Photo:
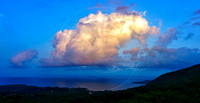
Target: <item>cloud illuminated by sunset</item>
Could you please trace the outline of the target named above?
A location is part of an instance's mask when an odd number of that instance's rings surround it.
[[[119,55],[118,51],[120,47],[122,47],[133,38],[136,39],[144,46],[146,45],[146,40],[148,37],[148,35],[155,35],[159,34],[159,28],[152,26],[148,26],[148,21],[144,18],[138,13],[134,11],[125,13],[116,12],[109,14],[102,14],[100,11],[96,14],[90,14],[86,17],[80,19],[75,30],[66,30],[57,32],[54,38],[53,47],[55,48],[52,52],[51,57],[41,60],[42,66],[46,67],[51,66],[59,66],[82,65],[104,65],[111,64],[117,61],[116,57]]]

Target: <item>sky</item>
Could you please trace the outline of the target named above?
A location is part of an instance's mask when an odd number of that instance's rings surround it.
[[[156,0],[129,0],[125,1],[119,0],[84,0],[86,1],[78,0],[6,0],[0,0],[0,7],[0,72],[1,76],[23,76],[60,75],[67,75],[82,71],[77,70],[77,68],[85,68],[95,70],[100,67],[103,70],[109,70],[106,68],[119,68],[123,70],[123,68],[154,68],[159,72],[164,70],[176,70],[196,64],[200,63],[200,52],[199,47],[200,37],[199,33],[200,29],[200,13],[199,0],[194,0],[190,1],[186,0],[170,0],[166,1]]]

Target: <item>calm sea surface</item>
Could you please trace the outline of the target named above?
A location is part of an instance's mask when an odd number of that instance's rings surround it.
[[[63,74],[68,76],[55,76],[60,74],[54,74],[54,76],[50,76],[36,77],[0,77],[0,85],[8,85],[21,84],[34,86],[43,87],[62,87],[75,88],[79,87],[83,88],[87,88],[90,90],[96,90],[94,91],[101,90],[120,90],[140,86],[145,84],[133,83],[134,82],[138,82],[148,80],[152,80],[162,74],[167,72],[169,71],[163,70],[139,70],[139,71],[135,69],[132,70],[130,69],[126,70],[110,71],[69,71]]]
[[[20,84],[36,86],[43,87],[62,87],[75,88],[80,87],[87,88],[90,90],[119,90],[133,87],[137,87],[145,84],[131,83],[135,81],[136,81],[135,79],[127,78],[91,78],[93,79],[85,78],[47,78],[29,77],[2,77],[4,78],[0,78],[0,85],[7,85]],[[144,80],[142,79],[141,79],[142,82]],[[140,81],[140,80],[136,80],[138,81]]]

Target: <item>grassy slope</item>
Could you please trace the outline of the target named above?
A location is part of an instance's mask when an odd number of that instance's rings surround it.
[[[138,87],[120,91],[111,91],[95,92],[91,92],[86,89],[80,88],[75,89],[61,88],[42,88],[30,86],[24,86],[20,85],[16,86],[6,86],[0,87],[1,95],[0,99],[0,103],[92,103],[109,103],[107,102],[114,103],[119,103],[117,102],[126,103],[200,103],[200,65],[196,65],[189,68],[184,69],[165,74],[160,76],[145,86]]]

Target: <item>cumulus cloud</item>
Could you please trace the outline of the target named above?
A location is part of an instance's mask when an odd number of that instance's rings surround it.
[[[200,50],[196,48],[192,49],[184,47],[182,48],[169,48],[161,46],[155,46],[150,49],[148,49],[145,56],[142,56],[136,59],[139,61],[140,61],[139,67],[158,68],[181,68],[189,66],[196,64],[200,62]]]
[[[55,48],[52,52],[50,57],[42,59],[41,63],[43,67],[60,66],[84,65],[109,65],[114,63],[119,60],[116,59],[118,55],[118,51],[120,47],[122,47],[133,38],[136,39],[144,46],[146,45],[146,40],[149,35],[155,35],[159,34],[159,28],[152,26],[152,27],[148,25],[148,21],[140,15],[135,15],[135,11],[125,13],[117,12],[109,14],[102,14],[100,11],[96,14],[91,14],[84,18],[80,19],[75,30],[66,30],[57,32],[54,39],[52,46]]]
[[[157,42],[158,45],[166,46],[174,40],[177,40],[178,39],[177,35],[178,33],[176,29],[177,28],[168,28],[167,32],[160,36]]]
[[[176,48],[170,48],[166,47],[174,40],[176,40],[178,39],[177,34],[178,33],[176,29],[174,28],[169,28],[168,31],[161,35],[160,36],[153,46],[152,48],[143,48],[141,49],[140,47],[134,48],[130,50],[126,50],[125,49],[124,54],[128,53],[131,54],[131,60],[138,63],[137,67],[156,68],[180,68],[190,66],[196,64],[200,62],[200,50],[197,48],[191,49],[186,47]],[[185,38],[187,39],[191,38],[193,34],[187,34],[189,35]]]
[[[126,54],[131,54],[132,56],[131,60],[135,60],[135,58],[138,54],[140,50],[140,47],[135,47],[137,48],[133,48],[130,50],[124,50],[123,53]]]
[[[200,61],[200,50],[197,48],[191,49],[186,47],[178,48],[170,48],[163,46],[155,45],[151,48],[147,48],[139,50],[134,49],[130,49],[135,51],[131,52],[127,52],[132,55],[131,59],[134,63],[137,62],[137,67],[146,68],[169,68],[173,69],[178,68],[182,68],[196,64],[198,64]]]
[[[26,67],[26,63],[31,60],[35,58],[38,54],[37,50],[31,50],[30,49],[20,52],[16,55],[10,59],[10,61],[11,67],[18,68],[22,68]]]

